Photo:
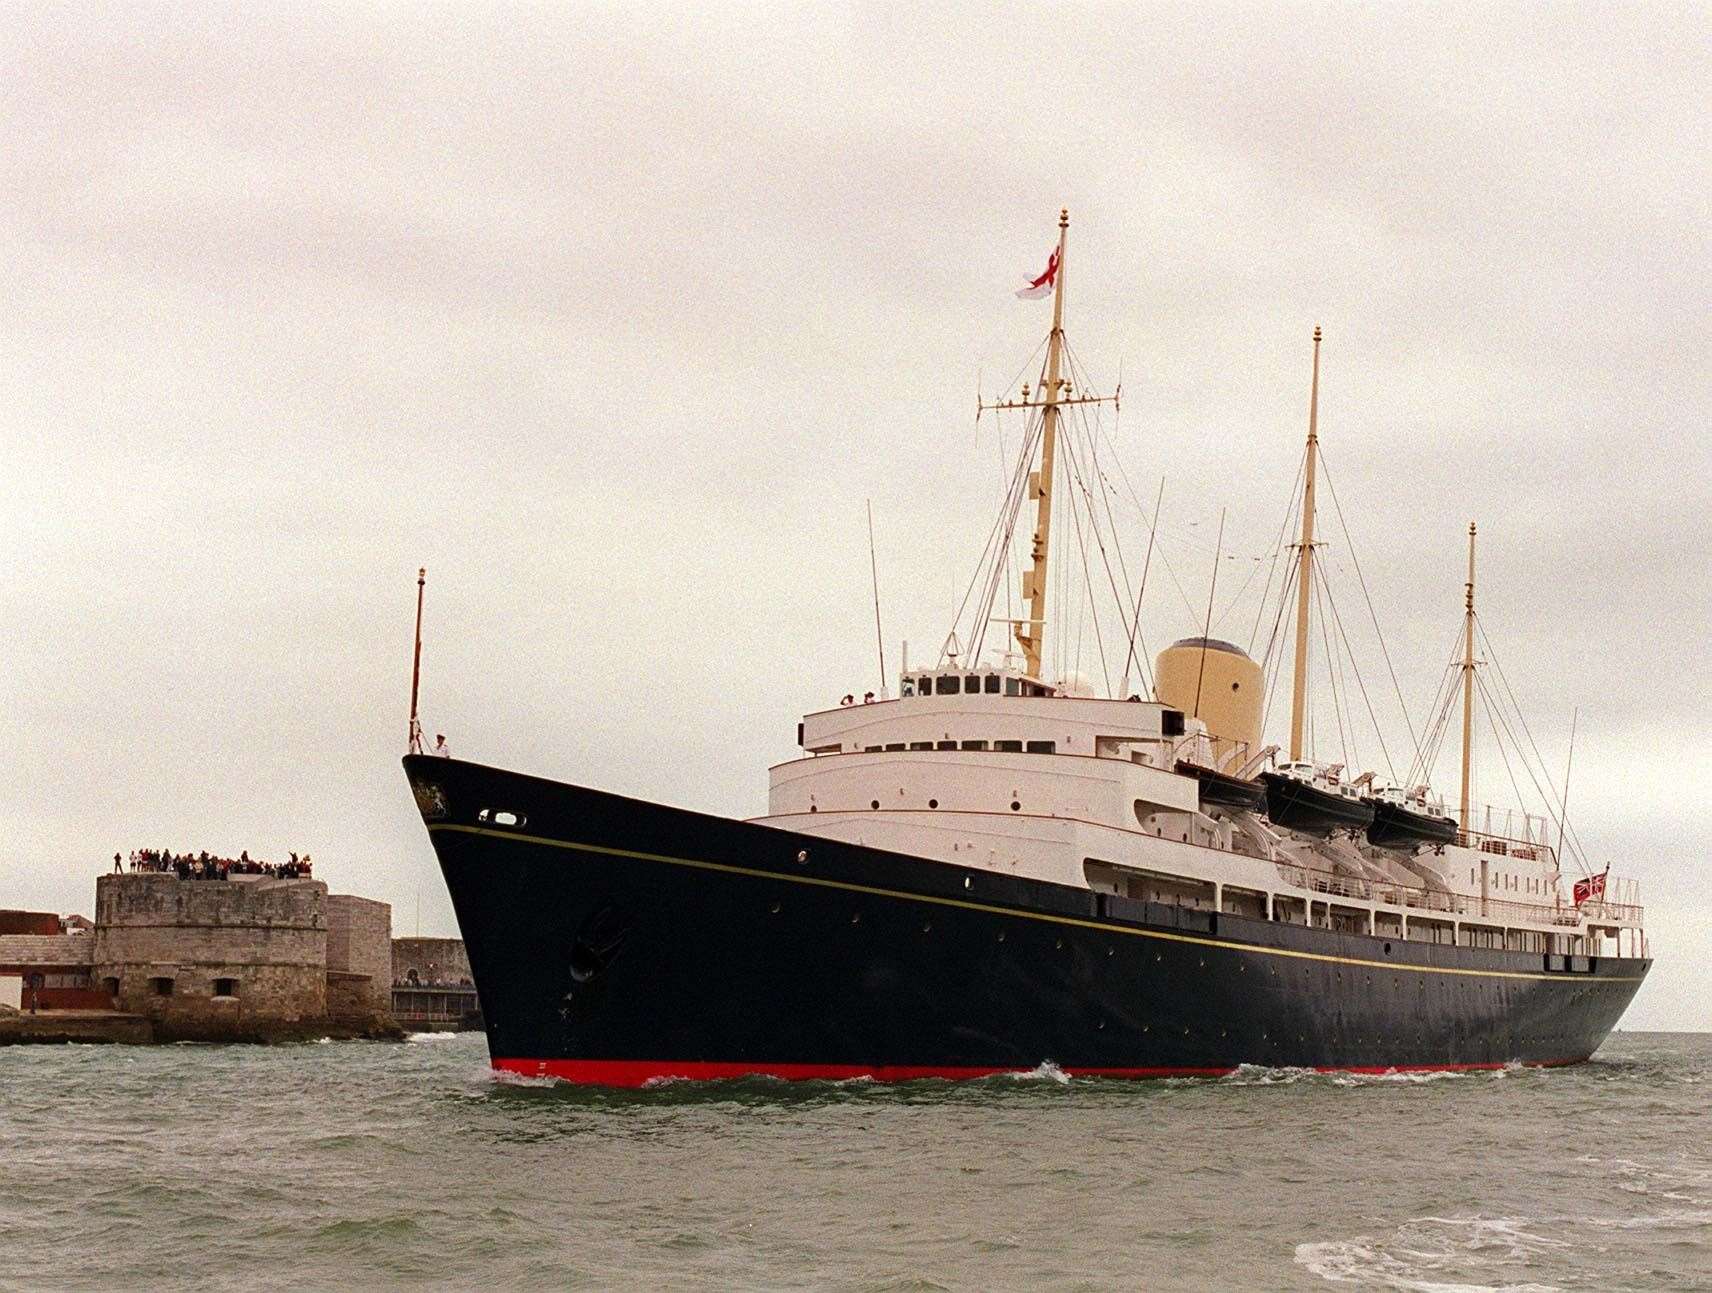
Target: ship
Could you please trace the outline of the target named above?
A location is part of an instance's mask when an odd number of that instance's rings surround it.
[[[1067,414],[1103,400],[1071,377],[1063,326],[1068,213],[1061,213],[1049,271],[1030,286],[1053,294],[1052,328],[1036,383],[991,406],[1026,420],[1004,526],[1033,509],[1016,617],[994,606],[1003,560],[977,600],[977,621],[1008,626],[1001,651],[950,639],[932,667],[903,668],[896,696],[844,701],[801,717],[795,756],[770,769],[768,813],[744,821],[422,751],[413,695],[407,777],[447,885],[485,1018],[492,1066],[503,1073],[628,1088],[671,1079],[962,1079],[1051,1068],[1072,1077],[1218,1076],[1246,1065],[1373,1073],[1571,1064],[1589,1058],[1619,1019],[1652,965],[1635,884],[1605,873],[1564,890],[1561,843],[1544,817],[1479,815],[1468,802],[1474,651],[1473,527],[1466,601],[1462,797],[1454,819],[1424,784],[1382,787],[1313,758],[1304,741],[1321,336],[1315,328],[1300,542],[1288,545],[1296,574],[1295,682],[1288,749],[1262,744],[1264,670],[1243,648],[1205,635],[1166,647],[1148,687],[1099,695],[1083,676],[1043,668],[1057,454]]]

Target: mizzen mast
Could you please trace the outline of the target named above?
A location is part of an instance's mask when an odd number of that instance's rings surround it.
[[[1314,544],[1316,461],[1317,455],[1317,397],[1321,328],[1316,326],[1313,336],[1314,347],[1308,436],[1306,454],[1301,540],[1299,545],[1298,593],[1290,745],[1290,759],[1294,763],[1302,758],[1306,706],[1312,567],[1312,552]]]
[[[1025,577],[1023,590],[1027,605],[1027,620],[1015,626],[1015,637],[1024,654],[1026,672],[1032,677],[1040,677],[1048,583],[1047,579],[1056,439],[1062,383],[1060,376],[1063,341],[1062,317],[1068,211],[1061,208],[1054,288],[1054,315],[1048,350],[1047,373],[1043,391],[1038,392],[1043,412],[1041,464],[1035,479],[1037,515],[1031,550],[1032,564]]]
[[[1462,668],[1463,714],[1460,807],[1459,826],[1465,833],[1470,831],[1469,814],[1470,806],[1472,721],[1475,659],[1474,650],[1475,614],[1474,610],[1476,525],[1471,520],[1468,532],[1468,561],[1465,591],[1465,647]]]

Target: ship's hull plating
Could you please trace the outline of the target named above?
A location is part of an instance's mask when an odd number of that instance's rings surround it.
[[[1186,910],[944,864],[642,802],[457,761],[418,757],[405,760],[466,941],[495,1068],[621,1086],[661,1077],[968,1077],[1055,1064],[1072,1075],[1222,1074],[1241,1064],[1371,1070],[1571,1063],[1591,1055],[1621,1015],[1651,963],[1643,959],[1567,958],[1393,940]]]

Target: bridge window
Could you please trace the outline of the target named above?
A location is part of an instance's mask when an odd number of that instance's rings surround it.
[[[1023,752],[1023,743],[1019,740],[997,740],[992,743],[994,751],[1009,752]]]
[[[945,695],[958,694],[961,690],[961,679],[957,676],[952,675],[948,676],[941,676],[937,679],[936,688],[936,694]]]
[[[1000,690],[1001,680],[998,674],[992,674],[986,676],[984,680],[984,691],[989,694],[998,694]]]
[[[913,751],[933,750],[933,742],[921,741],[923,742],[913,742],[909,744],[909,749]]]
[[[1030,753],[1041,754],[1055,754],[1055,741],[1027,741],[1025,750]]]
[[[1015,678],[1005,678],[1005,695],[1013,697],[1020,695],[1020,681]]]
[[[937,743],[937,749],[942,750],[954,750],[958,748],[958,743],[954,740],[945,740]]]
[[[906,747],[904,743],[894,743],[885,745],[886,752],[897,752],[904,751]]]
[[[979,693],[981,686],[981,680],[979,676],[971,674],[964,677],[964,692],[972,694]]]
[[[972,751],[985,751],[988,747],[988,742],[984,740],[966,740],[961,743],[961,749]]]

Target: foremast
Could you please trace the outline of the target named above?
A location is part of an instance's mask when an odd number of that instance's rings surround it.
[[[1044,389],[1038,393],[1042,410],[1042,437],[1041,464],[1035,482],[1037,513],[1031,548],[1032,559],[1023,589],[1027,605],[1027,619],[1015,626],[1015,636],[1024,656],[1026,673],[1033,678],[1040,678],[1048,585],[1047,579],[1059,406],[1063,383],[1060,375],[1063,345],[1063,299],[1068,218],[1067,207],[1060,214],[1054,290],[1054,308]]]
[[[1302,759],[1307,693],[1307,674],[1312,572],[1312,554],[1314,542],[1317,441],[1317,398],[1321,329],[1316,325],[1313,336],[1314,345],[1308,434],[1306,453],[1301,537],[1299,545],[1298,589],[1290,744],[1290,760],[1296,763]]]

